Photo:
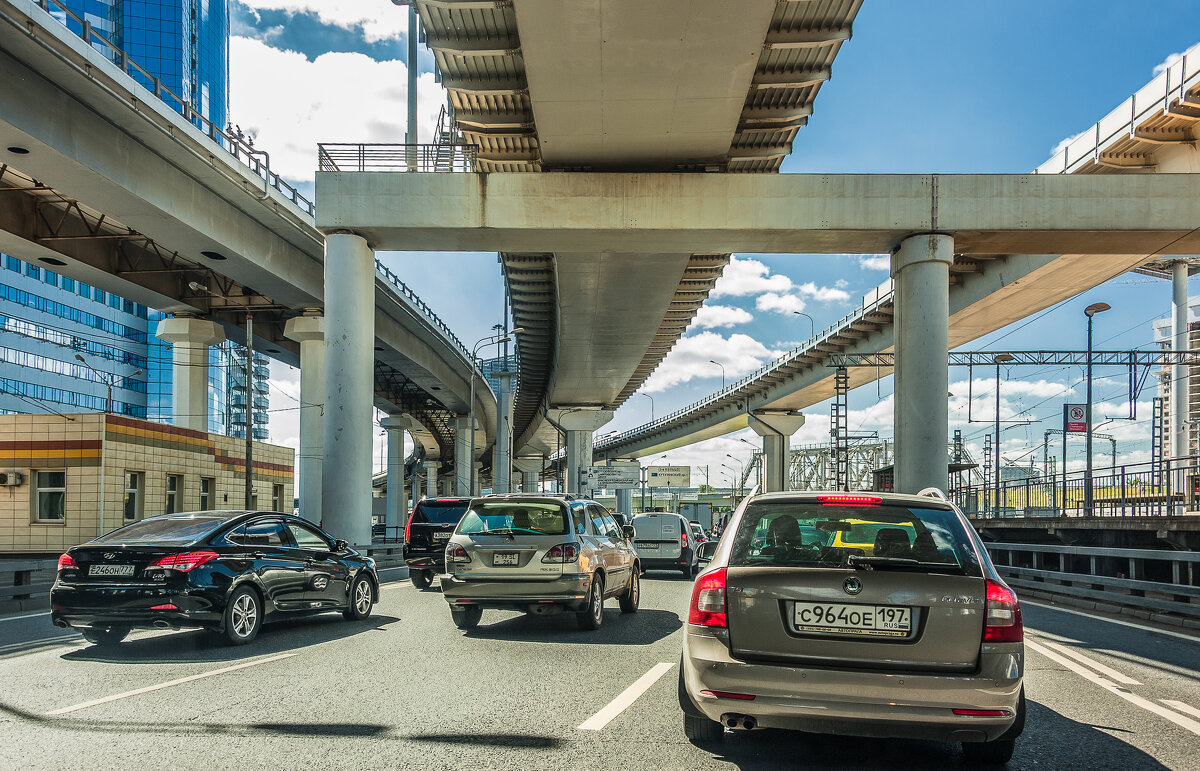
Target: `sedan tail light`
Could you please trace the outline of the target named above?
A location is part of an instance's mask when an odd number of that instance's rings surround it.
[[[543,557],[540,562],[547,563],[572,563],[578,560],[579,554],[579,550],[576,544],[572,543],[566,543],[552,546]]]
[[[159,568],[181,572],[188,572],[197,567],[218,558],[219,554],[209,551],[197,551],[164,556],[150,564],[147,568]]]
[[[71,555],[64,553],[58,558],[57,569],[60,572],[65,569],[77,567],[77,563]]]
[[[446,549],[445,555],[447,563],[466,563],[471,562],[471,558],[463,546],[459,544],[449,544]]]
[[[986,618],[983,638],[985,642],[1023,642],[1023,624],[1019,603],[1015,594],[1004,585],[988,580],[986,584]]]
[[[700,578],[694,585],[688,619],[688,624],[717,628],[727,628],[726,569],[721,568]]]

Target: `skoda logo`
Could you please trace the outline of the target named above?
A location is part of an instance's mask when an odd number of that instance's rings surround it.
[[[110,561],[116,558],[116,554],[111,552],[103,554],[103,558],[107,561]]]
[[[856,577],[851,576],[845,579],[843,583],[843,588],[846,593],[852,595],[856,595],[861,592],[863,587],[861,581]]]

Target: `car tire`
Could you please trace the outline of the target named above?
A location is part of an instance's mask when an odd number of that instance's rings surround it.
[[[371,581],[361,573],[351,584],[348,600],[348,605],[342,615],[348,620],[357,621],[366,619],[371,614],[374,603],[374,590]]]
[[[640,601],[640,581],[639,570],[635,567],[632,571],[628,587],[626,591],[619,597],[619,605],[622,612],[627,614],[637,612]]]
[[[431,586],[433,578],[433,571],[428,569],[415,569],[410,571],[410,579],[415,588],[419,590],[423,590],[427,589]]]
[[[108,647],[115,646],[121,643],[130,632],[130,627],[121,627],[112,626],[103,628],[91,628],[79,630],[85,640],[92,644],[103,647]]]
[[[263,612],[259,595],[255,590],[247,586],[240,586],[230,595],[223,614],[223,635],[226,642],[233,645],[247,644],[255,639],[262,625]]]
[[[599,629],[603,622],[604,579],[600,574],[593,577],[591,592],[589,596],[587,606],[576,614],[578,623],[581,629],[591,631]]]
[[[722,741],[724,737],[724,728],[720,723],[703,716],[695,716],[684,713],[684,732],[687,739],[696,744],[714,744]]]
[[[966,760],[972,763],[987,765],[999,765],[1007,763],[1013,757],[1015,746],[1015,740],[998,739],[990,742],[969,743],[965,742],[962,744],[963,754]]]
[[[452,620],[456,627],[462,630],[469,630],[474,628],[479,624],[482,617],[482,608],[477,605],[466,605],[462,606],[451,606],[451,612]]]

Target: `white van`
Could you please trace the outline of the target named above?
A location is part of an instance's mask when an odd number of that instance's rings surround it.
[[[665,512],[661,513],[645,513],[635,516],[632,523],[635,531],[634,546],[644,570],[678,570],[690,578],[698,569],[694,541],[688,521],[680,514]]]

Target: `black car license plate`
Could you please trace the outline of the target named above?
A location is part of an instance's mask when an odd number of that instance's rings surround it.
[[[448,539],[451,533],[448,531],[435,531],[433,534],[433,540],[436,542],[449,540]]]
[[[94,564],[89,567],[88,576],[134,576],[134,565],[124,564]]]
[[[519,566],[519,552],[495,552],[493,555],[493,566],[498,567]]]

